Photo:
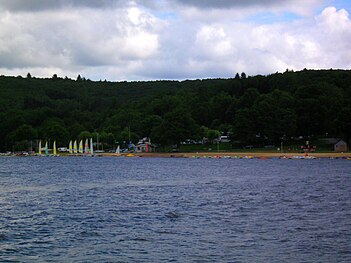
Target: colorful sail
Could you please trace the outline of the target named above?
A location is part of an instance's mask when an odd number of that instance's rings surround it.
[[[42,154],[42,150],[41,139],[39,142],[39,148],[38,146],[39,150],[38,148],[38,154],[41,155]]]
[[[94,154],[93,145],[93,141],[91,137],[90,140],[90,152],[92,156]]]
[[[77,154],[78,152],[77,143],[77,139],[76,141],[75,139],[74,144],[73,150],[74,154]]]
[[[88,139],[85,140],[84,150],[84,154],[87,155],[89,152],[89,148]]]
[[[83,142],[81,139],[79,143],[79,148],[78,152],[81,153],[83,153]]]
[[[69,153],[72,154],[73,153],[72,140],[69,142]]]
[[[56,145],[56,141],[54,141],[53,146],[53,153],[55,157],[57,154]]]

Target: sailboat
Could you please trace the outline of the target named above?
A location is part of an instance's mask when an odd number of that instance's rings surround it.
[[[57,154],[56,145],[56,141],[54,141],[53,146],[53,155],[55,156],[59,156]]]
[[[84,154],[87,155],[89,152],[89,148],[88,139],[86,139],[85,142],[84,150]]]
[[[69,145],[69,154],[72,154],[73,152],[72,144],[72,140],[70,140]]]
[[[92,156],[94,156],[93,143],[93,141],[91,137],[90,140],[90,152]]]
[[[81,140],[80,139],[78,152],[82,154],[83,154],[83,141]]]
[[[42,151],[41,147],[42,149],[41,143],[41,139],[39,142],[38,151],[38,155],[41,156],[42,155]]]
[[[116,153],[119,154],[120,154],[120,147],[119,144],[116,150]]]
[[[78,153],[77,144],[77,140],[74,141],[73,153],[76,154]]]
[[[48,142],[46,140],[45,149],[45,155],[48,156],[49,156]]]

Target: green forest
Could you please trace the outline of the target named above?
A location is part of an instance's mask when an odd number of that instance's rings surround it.
[[[267,75],[248,76],[244,73],[236,74],[232,79],[217,79],[170,81],[113,82],[105,81],[92,81],[79,76],[74,80],[54,75],[50,78],[36,78],[29,73],[24,77],[0,76],[0,151],[14,151],[27,150],[39,140],[56,140],[59,146],[67,146],[70,140],[84,138],[97,137],[107,150],[132,140],[135,144],[140,138],[149,137],[158,147],[160,151],[170,146],[178,147],[182,141],[189,140],[199,141],[205,138],[211,140],[225,134],[230,137],[233,148],[248,145],[263,147],[267,145],[279,145],[283,141],[288,144],[295,140],[314,140],[328,137],[341,138],[350,143],[351,135],[351,70],[307,70],[297,71],[289,71]]]

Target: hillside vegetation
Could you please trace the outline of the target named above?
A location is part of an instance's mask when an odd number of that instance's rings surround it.
[[[140,138],[148,137],[160,146],[174,145],[188,139],[197,141],[205,137],[212,139],[222,134],[229,134],[231,140],[237,146],[250,144],[256,146],[279,145],[281,141],[289,141],[300,137],[309,140],[326,137],[337,137],[349,141],[351,137],[351,70],[305,70],[298,72],[289,71],[269,75],[246,77],[245,72],[230,79],[217,79],[173,81],[123,82],[91,81],[79,77],[75,80],[59,78],[55,75],[49,79],[33,78],[29,73],[27,77],[0,77],[0,150],[27,150],[31,143],[35,145],[38,139],[45,140],[56,140],[58,144],[66,146],[71,139],[98,137],[106,148],[113,148],[117,143],[122,144],[130,139],[135,142]]]

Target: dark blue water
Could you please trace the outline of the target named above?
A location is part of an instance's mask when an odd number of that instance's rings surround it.
[[[218,159],[100,158],[34,158],[0,158],[0,262],[7,262],[351,262],[351,160],[252,160]]]

